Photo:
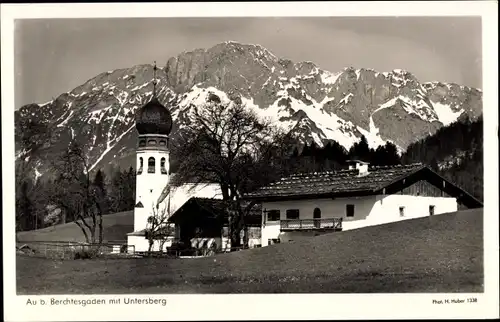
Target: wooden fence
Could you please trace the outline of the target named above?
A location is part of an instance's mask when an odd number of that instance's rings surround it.
[[[16,250],[18,254],[28,256],[53,259],[68,260],[89,258],[89,253],[94,257],[120,258],[129,257],[141,257],[146,255],[150,255],[156,257],[171,257],[175,258],[186,257],[201,257],[212,256],[218,253],[237,251],[249,249],[245,247],[233,247],[229,249],[223,249],[219,247],[215,249],[205,248],[170,249],[165,252],[136,252],[134,245],[127,245],[125,241],[109,242],[100,244],[91,244],[63,241],[18,241],[16,244]]]
[[[327,218],[323,219],[298,219],[280,220],[280,226],[281,230],[298,230],[321,229],[325,229],[342,230],[342,218]]]
[[[126,254],[134,254],[134,245],[127,245],[126,242],[122,242],[97,244],[91,244],[66,241],[18,241],[16,244],[16,253],[30,256],[57,259],[72,259],[85,258],[91,254],[94,256],[109,256],[122,257]]]

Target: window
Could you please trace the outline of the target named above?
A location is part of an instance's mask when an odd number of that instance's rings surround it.
[[[429,208],[429,215],[432,216],[434,215],[435,207],[434,205],[430,205]]]
[[[139,143],[139,147],[143,147],[146,146],[146,140],[140,140]]]
[[[399,211],[400,217],[404,217],[404,212],[405,208],[406,207],[403,206],[399,207]]]
[[[155,146],[157,142],[155,141],[157,140],[148,140],[148,145],[153,146]]]
[[[288,209],[286,212],[286,219],[299,219],[299,209]]]
[[[353,204],[350,204],[346,205],[346,217],[354,217],[355,206]]]
[[[163,174],[167,174],[167,171],[165,166],[166,164],[166,159],[163,157],[161,160],[161,173]]]
[[[148,160],[148,173],[155,173],[155,159],[154,157],[150,157]]]
[[[280,210],[271,210],[267,212],[267,221],[279,221],[280,219]]]
[[[159,143],[160,146],[166,146],[166,141],[164,140],[160,140]]]
[[[316,228],[321,228],[321,212],[320,208],[315,208],[313,212],[314,226]]]
[[[139,159],[139,168],[137,173],[140,174],[142,173],[143,169],[143,159],[141,156]]]

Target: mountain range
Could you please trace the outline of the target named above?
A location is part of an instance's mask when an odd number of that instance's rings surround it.
[[[228,41],[206,49],[196,49],[171,58],[157,71],[157,97],[172,113],[174,124],[172,134],[173,140],[192,119],[192,105],[202,105],[210,94],[215,94],[223,101],[241,102],[261,116],[271,119],[280,127],[297,135],[301,144],[314,142],[321,146],[333,139],[348,149],[364,135],[372,148],[391,140],[402,152],[411,144],[464,117],[476,120],[482,113],[482,90],[451,83],[421,82],[409,71],[398,69],[386,73],[369,69],[348,67],[340,71],[334,72],[324,70],[312,62],[294,62],[277,56],[261,46]],[[84,146],[92,170],[118,164],[122,167],[134,166],[136,141],[135,116],[138,109],[150,100],[153,94],[153,65],[144,64],[101,73],[78,87],[44,104],[28,104],[15,111],[16,143],[16,157],[33,161],[35,177],[42,176],[50,167],[49,160],[54,159],[64,151],[71,140],[76,140]],[[48,130],[38,138],[41,147],[36,152],[24,149],[21,143],[21,133],[28,131],[33,121],[43,124]]]

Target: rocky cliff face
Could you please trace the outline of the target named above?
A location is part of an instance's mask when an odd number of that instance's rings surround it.
[[[412,142],[433,133],[439,128],[465,116],[475,118],[482,114],[482,94],[480,90],[454,84],[432,83],[421,83],[409,72],[402,70],[383,72],[367,69],[346,68],[337,72],[324,71],[312,62],[295,62],[277,57],[262,46],[225,42],[208,49],[197,49],[168,59],[164,67],[157,72],[157,92],[159,100],[172,111],[174,123],[173,137],[190,121],[191,104],[202,105],[210,93],[218,95],[223,101],[238,100],[264,117],[269,117],[286,130],[298,134],[302,143],[314,141],[320,145],[333,139],[348,148],[364,134],[373,147],[390,140],[403,150]],[[134,67],[105,72],[67,93],[62,94],[54,100],[43,104],[32,104],[21,107],[16,113],[16,156],[36,160],[34,172],[40,175],[50,168],[50,161],[63,151],[72,139],[85,145],[91,169],[104,168],[111,163],[118,163],[124,167],[132,166],[136,136],[134,124],[136,111],[151,99],[153,88],[153,67],[149,65],[138,65]],[[43,147],[35,153],[21,149],[20,134],[27,130],[31,120],[42,122],[51,130],[43,139]]]

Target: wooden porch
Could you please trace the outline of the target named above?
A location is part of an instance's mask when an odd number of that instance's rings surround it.
[[[296,219],[280,220],[280,228],[282,231],[301,230],[327,230],[342,231],[342,218],[326,218],[324,219]]]

